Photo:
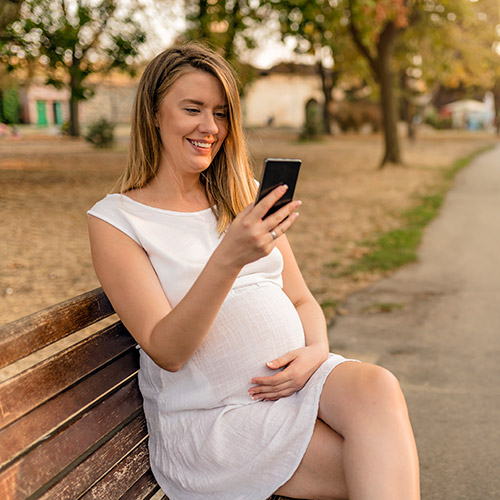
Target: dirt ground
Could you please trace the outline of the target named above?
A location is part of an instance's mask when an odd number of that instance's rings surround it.
[[[294,134],[281,131],[262,130],[249,132],[249,148],[258,171],[265,157],[302,157],[303,165],[296,194],[304,202],[299,218],[288,234],[306,280],[321,304],[338,304],[348,295],[380,277],[376,275],[362,275],[338,277],[338,270],[360,257],[365,250],[363,242],[381,232],[397,227],[400,213],[417,202],[418,195],[429,193],[441,180],[441,172],[456,160],[497,141],[491,134],[479,133],[422,131],[415,143],[402,142],[405,166],[389,166],[382,170],[377,169],[382,152],[382,138],[378,135],[343,135],[312,143],[298,143]],[[0,139],[0,257],[0,325],[99,286],[92,268],[86,228],[86,210],[110,191],[126,160],[126,138],[122,139],[113,151],[97,151],[84,141],[37,134],[27,134],[19,139],[7,138]],[[334,315],[334,306],[326,309],[329,320]]]

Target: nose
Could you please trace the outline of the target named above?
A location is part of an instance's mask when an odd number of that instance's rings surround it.
[[[207,110],[207,111],[203,113],[201,121],[199,126],[200,132],[209,135],[214,135],[218,133],[219,129],[214,116],[213,113]]]

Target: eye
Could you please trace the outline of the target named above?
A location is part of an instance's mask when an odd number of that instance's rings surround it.
[[[195,114],[199,113],[199,110],[196,108],[185,108],[185,112],[186,111],[190,114]]]

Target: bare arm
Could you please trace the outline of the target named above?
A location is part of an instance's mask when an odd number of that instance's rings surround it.
[[[105,291],[122,321],[147,354],[160,366],[169,371],[178,371],[197,349],[208,332],[223,302],[242,267],[270,253],[276,243],[268,232],[273,229],[278,230],[280,234],[288,229],[295,219],[292,213],[298,206],[296,202],[292,202],[268,218],[261,220],[264,214],[283,193],[278,187],[256,206],[250,205],[233,221],[222,241],[210,258],[196,281],[183,299],[174,308],[170,306],[148,257],[142,248],[122,232],[100,219],[89,217],[89,229],[93,261],[96,273]]]

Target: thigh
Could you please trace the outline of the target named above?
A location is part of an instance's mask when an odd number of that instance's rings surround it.
[[[290,479],[274,493],[293,498],[321,500],[335,500],[347,498],[347,491],[344,474],[342,452],[343,454],[343,438],[318,418],[312,437],[305,454],[298,468]]]

